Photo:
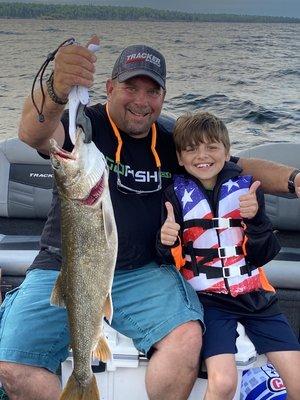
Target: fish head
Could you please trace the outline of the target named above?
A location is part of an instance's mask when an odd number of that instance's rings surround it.
[[[59,147],[57,143],[54,139],[50,139],[50,158],[54,173],[55,179],[60,195],[70,200],[78,201],[86,205],[91,206],[95,205],[102,197],[104,192],[108,187],[108,169],[104,155],[100,151],[93,142],[87,143],[84,142],[85,134],[79,126],[76,132],[76,141],[71,153]]]

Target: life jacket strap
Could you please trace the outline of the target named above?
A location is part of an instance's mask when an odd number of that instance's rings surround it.
[[[242,220],[240,219],[226,218],[212,218],[210,219],[193,219],[185,221],[184,221],[183,225],[184,229],[195,227],[201,227],[204,229],[226,229],[232,227],[241,227]]]
[[[188,245],[185,249],[185,254],[189,254],[190,255],[206,257],[207,258],[205,262],[212,260],[215,258],[219,258],[222,259],[226,258],[240,255],[244,255],[244,252],[242,246],[230,246],[214,248],[196,248],[189,246]]]
[[[234,265],[227,267],[222,267],[222,268],[205,265],[198,263],[197,268],[198,274],[203,273],[206,275],[207,279],[220,278],[225,278],[223,279],[230,278],[240,276],[247,274],[250,276],[252,271],[259,267],[249,264],[241,266],[234,266]],[[193,270],[192,264],[190,262],[186,262],[184,268],[191,270]]]

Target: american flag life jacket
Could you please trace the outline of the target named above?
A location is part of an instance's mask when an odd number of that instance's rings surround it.
[[[174,190],[181,206],[184,224],[182,238],[186,263],[180,271],[196,291],[202,291],[229,294],[235,297],[258,289],[262,287],[259,275],[259,270],[255,265],[248,268],[245,258],[246,253],[245,248],[246,238],[241,224],[242,220],[239,209],[239,197],[248,192],[252,180],[252,176],[240,176],[229,179],[220,186],[216,215],[214,216],[209,202],[200,185],[185,176],[175,176],[174,181]],[[205,227],[205,222],[209,223],[217,221],[217,227]],[[208,272],[219,277],[207,277],[211,274],[203,273],[209,268],[219,269]]]

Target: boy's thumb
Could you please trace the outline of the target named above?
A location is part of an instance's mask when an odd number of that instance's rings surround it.
[[[171,203],[170,202],[166,202],[165,204],[167,211],[167,216],[166,220],[173,222],[175,222],[175,217],[173,207]]]
[[[261,182],[259,181],[254,181],[251,186],[250,185],[249,191],[251,194],[255,194],[256,192],[256,191],[261,184]]]

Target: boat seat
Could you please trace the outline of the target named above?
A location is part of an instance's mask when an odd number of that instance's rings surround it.
[[[12,138],[0,142],[0,257],[0,265],[2,278],[1,283],[1,290],[3,295],[8,291],[22,282],[26,271],[38,253],[40,237],[51,202],[53,177],[50,161],[44,159],[33,149],[22,142],[17,138]]]
[[[274,259],[264,266],[265,271],[270,282],[276,288],[281,310],[287,317],[297,336],[300,341],[300,315],[299,311],[300,305],[300,199],[295,198],[291,199],[284,197],[272,195],[265,195],[266,205],[266,211],[273,224],[277,236],[282,247],[280,252]],[[266,159],[284,164],[291,165],[300,170],[300,143],[273,143],[261,145],[247,150],[240,151],[237,155],[244,157],[252,157]]]
[[[291,199],[286,196],[265,195],[266,205],[266,211],[273,224],[274,228],[285,231],[300,231],[299,220],[300,222],[300,203],[298,199]],[[241,157],[252,158],[259,158],[293,166],[296,168],[300,169],[300,143],[273,143],[271,144],[265,144],[250,148],[250,149],[239,151],[236,155]]]
[[[300,201],[296,198],[287,198],[287,196],[277,195],[265,195],[266,211],[273,225],[278,238],[281,244],[282,248],[279,254],[270,263],[265,266],[266,273],[272,284],[277,287],[289,289],[300,289]],[[284,164],[293,166],[300,169],[300,143],[271,143],[257,146],[237,153],[240,157],[265,159]]]
[[[45,218],[48,212],[51,201],[51,195],[53,180],[53,175],[50,161],[44,159],[33,149],[16,138],[4,140],[0,142],[0,217],[19,218]]]

